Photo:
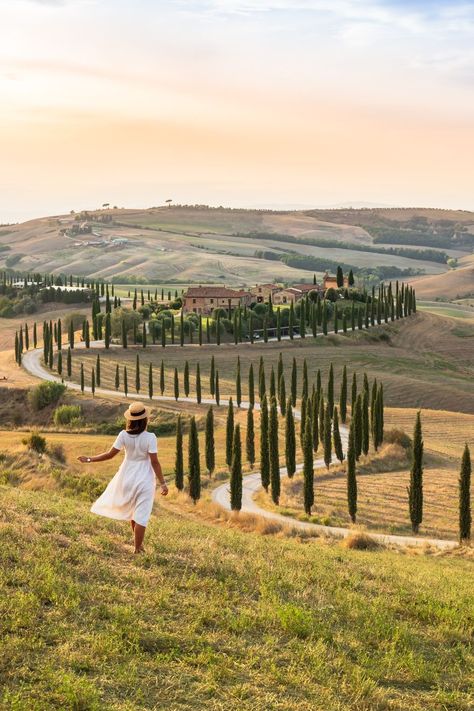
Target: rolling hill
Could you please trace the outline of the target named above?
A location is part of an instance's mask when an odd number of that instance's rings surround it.
[[[338,264],[364,272],[383,268],[382,277],[390,278],[423,276],[429,277],[445,272],[447,256],[461,260],[471,253],[474,240],[474,213],[420,210],[340,210],[283,212],[186,206],[151,208],[147,210],[117,209],[43,218],[0,228],[0,268],[10,268],[18,271],[63,272],[109,279],[124,283],[146,282],[183,284],[202,282],[233,285],[269,281],[297,282],[310,280],[314,272],[319,273]],[[68,234],[72,227],[86,220],[92,232],[85,234]]]

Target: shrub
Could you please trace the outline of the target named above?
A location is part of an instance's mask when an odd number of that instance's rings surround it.
[[[45,381],[31,389],[28,395],[29,401],[34,410],[40,410],[53,403],[58,401],[65,391],[67,387],[61,383]]]
[[[363,532],[358,532],[350,535],[344,539],[344,544],[347,548],[351,549],[362,550],[375,550],[381,547],[381,544],[371,536]]]
[[[49,455],[61,463],[66,463],[66,454],[63,445],[60,443],[49,444],[48,451]]]
[[[30,435],[22,440],[22,443],[28,447],[28,449],[35,451],[40,454],[44,453],[46,450],[46,439],[42,436],[36,432],[32,432]]]
[[[77,405],[62,405],[55,409],[53,416],[53,420],[55,425],[70,425],[73,420],[75,421],[81,418],[82,413],[81,406]]]
[[[406,451],[411,450],[412,445],[412,441],[410,437],[403,430],[394,428],[384,434],[384,442],[387,444],[397,444],[402,447]]]

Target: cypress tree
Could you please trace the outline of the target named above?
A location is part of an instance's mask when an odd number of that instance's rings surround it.
[[[219,375],[218,370],[216,370],[215,377],[215,400],[217,405],[219,406],[220,402],[220,394]]]
[[[211,357],[210,374],[210,384],[209,382],[210,393],[213,397],[215,394],[215,361],[214,356]]]
[[[135,382],[136,392],[139,393],[140,391],[141,384],[140,375],[140,365],[139,356],[137,352],[136,357],[135,378]]]
[[[304,508],[305,512],[309,517],[311,514],[311,510],[314,504],[314,480],[313,457],[313,446],[311,434],[311,426],[308,418],[307,426],[305,428],[305,435],[303,447],[303,467],[304,489]]]
[[[282,354],[280,351],[277,364],[277,383],[278,387],[279,385],[280,380],[283,375],[283,361]]]
[[[311,411],[312,433],[313,448],[314,452],[317,452],[319,445],[319,404],[318,400],[317,393],[313,393],[311,401]]]
[[[296,405],[297,393],[297,365],[296,360],[297,359],[293,358],[291,376],[291,402],[293,407],[297,406]]]
[[[361,403],[361,450],[364,455],[367,455],[369,450],[369,445],[370,423],[369,412],[368,391],[364,389],[362,398]]]
[[[185,395],[187,398],[189,395],[190,388],[189,377],[189,365],[187,360],[185,361],[184,370],[183,383]]]
[[[164,364],[163,360],[161,360],[160,369],[160,391],[161,395],[163,395],[165,388],[165,377]]]
[[[341,419],[342,423],[345,424],[347,415],[347,369],[345,364],[343,370],[341,383],[340,398],[339,402]]]
[[[337,458],[341,463],[344,459],[344,456],[341,438],[339,426],[339,420],[338,411],[337,407],[334,407],[333,433],[334,451]]]
[[[373,442],[375,448],[376,450],[378,445],[377,443],[376,420],[376,404],[377,396],[378,392],[377,379],[375,378],[372,385],[371,395],[370,410],[370,426]]]
[[[174,396],[176,401],[178,401],[179,395],[179,381],[178,370],[176,366],[174,369]]]
[[[300,337],[304,339],[306,335],[305,322],[305,309],[303,303],[301,301],[300,316],[299,328],[300,332]]]
[[[153,398],[153,369],[151,361],[149,364],[148,375],[148,389],[149,399],[152,400]]]
[[[261,403],[260,420],[260,460],[261,482],[263,487],[267,492],[270,482],[270,472],[268,440],[269,432],[269,426],[267,400],[266,394],[264,396]]]
[[[319,414],[318,418],[319,424],[319,440],[324,447],[324,435],[325,413],[325,406],[324,397],[322,393],[319,399]]]
[[[306,357],[303,362],[303,367],[302,390],[302,394],[301,396],[302,400],[308,398],[308,392],[309,394],[308,385],[308,373]]]
[[[359,393],[356,400],[355,413],[353,418],[354,422],[354,436],[355,444],[356,460],[359,460],[362,450],[362,437],[363,433],[362,412],[362,397]]]
[[[62,350],[58,351],[57,362],[57,371],[59,375],[62,375]]]
[[[287,473],[289,478],[293,477],[296,470],[296,446],[295,423],[290,399],[289,399],[286,407],[285,430],[285,453]]]
[[[91,377],[91,388],[92,396],[96,395],[95,394],[95,387],[96,381],[95,376],[95,372],[94,368],[92,368]]]
[[[277,335],[277,339],[280,343],[281,339],[281,312],[280,308],[278,308],[277,313],[277,324],[276,329]]]
[[[410,484],[408,488],[409,504],[409,509],[412,528],[413,533],[417,534],[423,517],[423,442],[420,410],[418,411],[414,428],[412,458],[412,465],[410,475]]]
[[[270,475],[272,500],[278,506],[280,494],[279,448],[278,433],[278,423],[277,402],[275,397],[272,397],[271,400],[269,420],[269,453]]]
[[[205,428],[205,451],[206,467],[210,477],[215,470],[215,451],[214,428],[214,418],[212,406],[210,406],[207,413]]]
[[[123,379],[124,393],[126,397],[128,394],[128,377],[127,368],[128,367],[124,366],[123,371]]]
[[[72,317],[69,326],[69,333],[68,335],[69,345],[72,350],[74,347],[74,327],[73,320]]]
[[[352,380],[351,399],[351,417],[354,417],[357,397],[357,377],[355,372],[354,371]]]
[[[57,327],[57,349],[61,351],[62,345],[62,325],[60,317],[58,320]],[[28,351],[29,347],[29,344],[28,327],[26,323],[25,325],[25,342],[26,348]]]
[[[166,347],[166,326],[165,321],[163,318],[161,321],[161,345],[163,348]],[[172,333],[173,335],[173,330]]]
[[[38,340],[37,337],[37,326],[36,322],[34,322],[33,327],[33,345],[34,349],[36,349]]]
[[[84,336],[85,346],[86,348],[90,348],[90,327],[89,322],[90,321],[86,320],[84,326]]]
[[[322,393],[322,384],[321,373],[320,369],[318,369],[316,379],[316,397],[318,401],[318,404],[321,399]]]
[[[355,303],[356,302],[352,301],[351,308],[351,329],[354,333],[356,327],[355,312]]]
[[[83,363],[81,361],[80,370],[80,388],[82,393],[84,393],[85,386],[84,369]]]
[[[128,347],[127,338],[127,331],[126,327],[125,320],[126,319],[122,318],[121,326],[122,334],[122,346],[124,349]]]
[[[233,445],[230,476],[230,499],[231,509],[234,511],[240,511],[242,504],[242,466],[241,443],[240,426],[238,423],[233,434]]]
[[[190,422],[188,457],[188,468],[189,490],[189,494],[194,503],[195,503],[199,500],[201,492],[200,469],[199,441],[195,417],[193,416]]]
[[[293,302],[290,303],[289,318],[289,336],[292,341],[294,337],[294,306]]]
[[[469,447],[466,442],[462,458],[459,482],[459,539],[461,544],[470,541],[471,537],[471,527],[472,521],[470,497],[471,481],[471,463]]]
[[[49,344],[49,368],[52,369],[54,364],[53,342],[53,341],[52,337],[51,339],[50,337]],[[22,348],[21,341],[20,343],[20,356],[21,354],[23,349]]]
[[[332,460],[332,430],[331,423],[332,421],[331,414],[328,403],[325,409],[324,424],[324,462],[328,470]]]
[[[255,460],[255,443],[254,422],[253,407],[249,407],[247,413],[246,445],[246,452],[247,460],[252,468],[254,464]]]
[[[15,335],[15,359],[18,364],[19,362],[19,343],[18,332],[16,332]]]
[[[96,359],[96,371],[95,369],[96,377],[96,383],[99,388],[101,384],[101,366],[100,355],[98,352]]]
[[[202,320],[202,316],[200,313],[199,317],[198,332],[198,340],[199,346],[203,346],[203,331]]]
[[[322,313],[322,326],[323,334],[326,335],[328,334],[328,317],[327,304],[325,299],[323,300]]]
[[[111,319],[110,312],[106,314],[105,321],[105,331],[104,338],[105,342],[104,344],[106,349],[109,349],[110,345],[111,333]]]
[[[202,388],[201,384],[200,365],[201,364],[197,363],[196,368],[196,395],[197,403],[200,404],[202,399]]]
[[[184,314],[183,310],[181,310],[180,317],[180,347],[184,346]]]
[[[70,347],[68,347],[67,354],[67,376],[71,378],[72,370],[72,358],[71,351]]]
[[[265,371],[263,357],[261,357],[259,364],[259,399],[261,402],[266,392]]]
[[[253,408],[255,404],[255,394],[254,379],[254,375],[253,364],[251,363],[250,365],[248,379],[249,404]]]
[[[354,421],[351,421],[349,432],[347,455],[347,466],[346,470],[347,474],[347,492],[348,510],[351,521],[354,523],[356,522],[357,504],[357,490],[356,467],[355,435],[354,430]]]
[[[220,322],[220,312],[219,310],[217,314],[216,325],[216,343],[219,347],[221,342]]]
[[[329,371],[327,389],[327,404],[329,412],[331,418],[334,410],[334,374],[333,365],[331,362]]]
[[[146,324],[147,323],[143,322],[142,327],[142,347],[145,348],[146,348],[147,344],[147,337]]]
[[[231,464],[232,458],[232,454],[234,426],[234,413],[232,397],[230,397],[228,407],[226,426],[226,462],[229,467]]]
[[[302,448],[304,444],[304,438],[306,422],[308,406],[308,402],[307,398],[303,398],[301,401],[300,424],[300,444]]]
[[[238,355],[237,361],[236,384],[236,401],[239,408],[241,407],[242,398],[241,377],[241,371],[240,358]]]
[[[377,404],[378,412],[378,440],[380,444],[384,442],[384,405],[383,384],[380,384],[378,396],[377,400],[378,400]]]
[[[286,387],[283,373],[279,380],[279,396],[280,412],[282,417],[285,417],[286,413],[286,404],[287,406],[286,397]]]
[[[276,397],[276,382],[274,369],[272,364],[271,368],[270,381],[270,398],[272,398]]]

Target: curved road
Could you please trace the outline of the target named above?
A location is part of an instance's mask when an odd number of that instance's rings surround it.
[[[260,471],[255,471],[243,477],[242,494],[242,511],[260,516],[293,528],[309,531],[338,538],[344,538],[354,533],[354,529],[322,525],[290,518],[262,508],[255,502],[254,496],[261,488]],[[442,550],[449,550],[457,547],[458,543],[452,540],[436,539],[411,536],[406,536],[369,532],[370,537],[384,545],[389,544],[403,546],[421,546],[430,545]],[[41,360],[43,353],[43,349],[39,348],[24,353],[22,359],[22,365],[31,374],[41,379],[56,382],[62,382],[62,378],[43,367]],[[228,511],[231,510],[230,502],[229,483],[225,482],[212,491],[212,500]],[[109,397],[118,397],[118,392],[102,388],[96,388],[95,392]],[[341,438],[345,449],[347,445],[348,430],[341,425]],[[173,396],[155,395],[153,401],[176,401]],[[68,380],[67,387],[74,390],[80,390],[80,384]],[[196,399],[188,397],[179,397],[180,402],[197,403]],[[324,467],[324,462],[322,458],[317,458],[314,463],[315,468]],[[215,400],[202,398],[201,404],[215,405]],[[103,347],[103,341],[91,342],[91,347],[98,348]],[[286,467],[279,469],[282,477],[287,476]],[[241,402],[241,409],[248,409],[249,402]],[[76,343],[75,348],[85,348],[84,342]],[[228,405],[228,399],[220,399],[220,405]],[[294,414],[296,419],[300,419],[300,412],[295,409]],[[87,385],[84,392],[91,392],[91,388]],[[301,463],[297,467],[297,471],[301,471],[303,467]],[[255,410],[260,409],[259,404],[255,402]],[[128,395],[129,399],[134,399],[133,395]],[[126,397],[122,392],[120,398]]]

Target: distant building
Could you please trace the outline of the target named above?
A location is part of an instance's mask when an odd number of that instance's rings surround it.
[[[278,305],[277,306],[286,304],[295,303],[300,300],[304,296],[304,292],[297,288],[293,287],[287,287],[289,288],[282,289],[273,295],[272,300],[274,305]]]
[[[231,289],[220,286],[200,286],[189,288],[183,298],[183,311],[186,313],[209,314],[216,308],[233,309],[250,305],[252,301],[252,295],[249,291]]]
[[[338,289],[337,280],[337,276],[330,276],[327,271],[323,277],[323,290],[325,291],[329,288],[333,288]],[[349,284],[348,277],[344,276],[344,282],[343,286],[348,288]]]
[[[250,292],[254,298],[253,300],[259,303],[268,302],[270,297],[273,299],[274,294],[281,290],[281,287],[275,284],[268,283],[270,284],[258,284],[250,288]]]

